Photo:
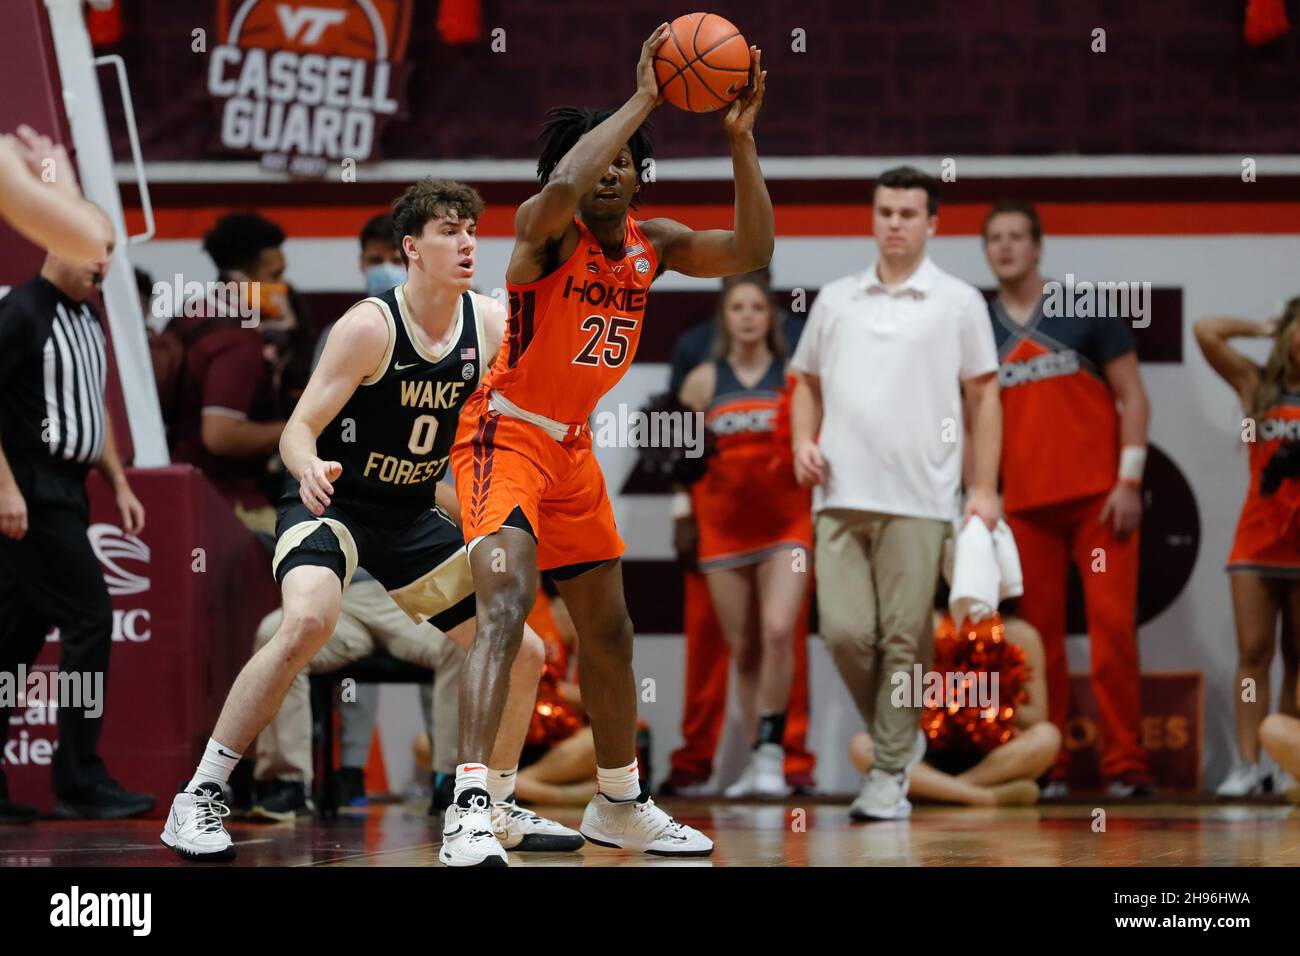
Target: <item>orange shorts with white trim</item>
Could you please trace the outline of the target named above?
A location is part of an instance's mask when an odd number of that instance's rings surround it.
[[[456,439],[450,454],[461,513],[462,532],[466,542],[499,531],[516,507],[521,510],[538,538],[538,570],[548,570],[621,557],[626,547],[616,528],[604,478],[592,450],[590,431],[585,429],[580,437],[561,443],[531,423],[500,415],[488,407],[487,389],[480,389],[468,399],[462,410]]]

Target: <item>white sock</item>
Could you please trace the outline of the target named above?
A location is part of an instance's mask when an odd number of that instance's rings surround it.
[[[223,788],[228,784],[229,778],[242,756],[226,748],[211,737],[207,744],[203,755],[193,777],[184,789],[191,791],[200,784],[208,782],[219,783]]]
[[[487,790],[488,786],[487,776],[489,771],[485,764],[479,763],[466,763],[457,766],[454,793],[453,799],[457,799],[465,790],[472,789]]]
[[[614,769],[597,768],[598,791],[611,801],[628,801],[636,799],[640,794],[640,785],[637,761],[634,759],[632,763],[626,767]]]
[[[518,769],[517,765],[507,770],[499,770],[489,769],[487,773],[486,787],[493,803],[505,802],[514,792],[516,776]]]

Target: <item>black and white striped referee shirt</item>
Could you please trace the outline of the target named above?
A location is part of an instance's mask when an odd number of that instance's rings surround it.
[[[107,363],[105,338],[97,311],[87,302],[76,302],[40,275],[0,300],[0,446],[11,463],[35,464],[52,458],[67,465],[90,467],[100,459],[106,435],[105,398]]]

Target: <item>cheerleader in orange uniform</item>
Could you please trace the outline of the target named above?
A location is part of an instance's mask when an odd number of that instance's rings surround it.
[[[1263,792],[1268,775],[1260,763],[1260,728],[1269,710],[1269,676],[1280,620],[1283,634],[1284,681],[1279,710],[1294,723],[1297,715],[1297,662],[1300,658],[1300,477],[1295,477],[1300,460],[1300,299],[1290,299],[1281,318],[1260,323],[1236,318],[1207,318],[1195,323],[1196,340],[1209,364],[1234,389],[1248,418],[1242,436],[1249,440],[1250,482],[1226,568],[1229,572],[1238,644],[1238,665],[1234,692],[1240,760],[1217,791],[1221,796],[1241,796]],[[1264,368],[1227,344],[1230,339],[1238,337],[1272,338],[1272,346]],[[1294,787],[1296,768],[1279,759],[1285,777],[1273,781],[1275,791]],[[1245,702],[1238,690],[1249,677],[1255,683],[1256,698]],[[1290,726],[1283,720],[1271,722],[1273,730]],[[1244,431],[1253,424],[1254,436]]]
[[[794,633],[811,578],[812,525],[810,492],[796,484],[786,442],[777,441],[776,432],[783,402],[788,408],[788,393],[776,307],[768,290],[755,281],[737,281],[724,291],[719,315],[718,358],[695,368],[685,379],[679,397],[684,406],[705,413],[705,425],[717,439],[705,476],[692,487],[692,507],[699,529],[698,564],[706,578],[715,612],[736,664],[739,696],[748,727],[757,724],[756,743],[749,763],[739,781],[726,791],[727,796],[786,796],[789,791],[783,771],[785,722],[791,687]]]
[[[543,573],[534,606],[526,622],[542,639],[545,649],[545,662],[538,686],[537,700],[521,756],[516,783],[517,800],[526,804],[586,804],[595,793],[596,758],[593,737],[576,682],[570,680],[570,666],[577,639],[576,630],[552,580]]]

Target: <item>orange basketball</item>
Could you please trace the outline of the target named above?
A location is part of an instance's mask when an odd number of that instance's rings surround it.
[[[679,17],[671,23],[669,32],[654,54],[654,68],[661,93],[668,102],[681,109],[693,112],[708,112],[731,103],[747,85],[750,68],[749,45],[734,24],[719,15],[707,13],[692,13]]]

